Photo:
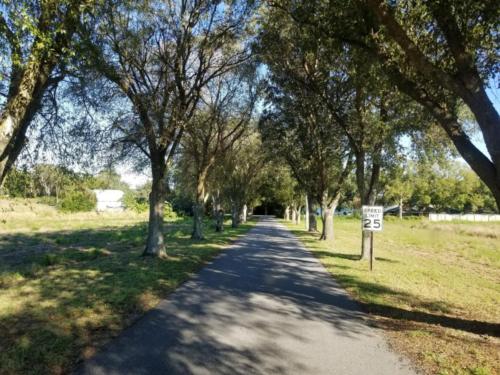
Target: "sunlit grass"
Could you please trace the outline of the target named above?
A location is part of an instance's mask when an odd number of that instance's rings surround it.
[[[500,310],[498,306],[500,299],[500,223],[431,223],[424,220],[386,220],[383,232],[375,233],[374,242],[376,260],[373,273],[369,271],[368,262],[359,261],[361,238],[359,219],[347,218],[335,218],[335,239],[332,244],[317,240],[318,236],[307,233],[299,226],[286,223],[306,246],[314,253],[341,284],[373,314],[379,325],[388,331],[395,345],[410,356],[430,373],[449,374],[495,374],[500,372],[500,345],[498,337],[500,333]]]
[[[208,225],[206,229],[206,240],[201,242],[192,241],[189,237],[191,226],[189,219],[181,219],[167,225],[166,232],[169,259],[161,260],[141,257],[147,227],[142,216],[122,214],[115,217],[108,215],[104,217],[90,216],[86,221],[79,215],[66,215],[65,220],[52,221],[48,218],[44,224],[46,230],[32,233],[30,219],[26,219],[23,227],[1,236],[0,245],[0,255],[4,255],[0,271],[0,373],[15,374],[55,374],[68,372],[78,360],[93,353],[98,346],[117,333],[136,318],[152,307],[196,271],[236,237],[246,232],[254,223],[249,223],[232,230],[228,224],[224,233],[218,235]],[[34,221],[41,221],[42,217],[35,217]]]
[[[87,229],[96,228],[101,228],[105,226],[115,227],[142,222],[147,220],[147,213],[138,214],[133,212],[113,213],[102,213],[90,212],[74,213],[70,215],[59,212],[56,208],[45,204],[37,203],[36,199],[24,199],[0,199],[0,234],[9,234],[21,232],[42,232],[66,230],[85,228]]]

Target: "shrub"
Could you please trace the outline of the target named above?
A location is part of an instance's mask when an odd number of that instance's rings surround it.
[[[60,202],[58,208],[63,212],[82,212],[91,211],[95,209],[96,205],[96,198],[94,193],[90,191],[86,190],[73,190],[65,193]]]
[[[148,199],[143,196],[133,192],[134,191],[130,191],[124,194],[123,202],[126,208],[135,212],[140,213],[147,212],[149,208],[149,204]],[[174,210],[171,203],[165,200],[164,205],[164,218],[172,220],[173,219],[177,219],[178,217],[177,213]]]
[[[177,219],[178,217],[177,213],[175,212],[171,203],[166,201],[165,200],[164,209],[164,218],[174,220],[172,219]]]
[[[171,194],[168,198],[171,203],[172,207],[175,212],[179,214],[191,216],[192,212],[193,201],[191,196],[186,194],[177,192],[178,193]]]
[[[127,191],[129,192],[126,192],[123,198],[123,203],[126,208],[135,212],[140,213],[145,212],[148,210],[149,206],[148,201],[145,197],[141,196],[139,196],[133,192],[131,191]]]

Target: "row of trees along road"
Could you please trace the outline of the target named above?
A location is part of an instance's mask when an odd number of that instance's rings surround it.
[[[398,136],[410,131],[409,126],[427,127],[434,120],[442,127],[461,155],[489,188],[500,206],[499,142],[500,124],[498,115],[486,93],[486,83],[498,71],[498,60],[495,56],[495,41],[494,25],[498,16],[498,9],[493,2],[467,3],[453,1],[402,3],[387,3],[381,0],[324,2],[320,1],[300,2],[286,1],[269,1],[269,7],[263,15],[263,30],[260,41],[263,58],[270,70],[269,89],[270,108],[262,125],[264,131],[274,131],[291,111],[286,106],[293,108],[305,103],[307,98],[312,105],[296,114],[293,121],[285,120],[284,130],[278,135],[283,139],[290,139],[290,134],[299,134],[305,123],[314,121],[315,108],[323,106],[323,127],[342,129],[350,147],[349,153],[355,157],[357,190],[363,204],[374,204],[381,169],[394,154]],[[458,110],[464,106],[471,111],[481,130],[489,155],[485,155],[471,142]],[[314,158],[312,152],[294,160],[284,151],[283,155],[297,178],[304,180],[303,187],[307,193],[307,184],[319,185],[308,176],[300,175],[297,164],[305,167],[320,160],[323,154],[319,151]],[[305,137],[318,149],[324,136],[310,128],[300,136]],[[321,202],[325,225],[332,225],[325,221],[331,210],[317,195],[315,200]],[[362,241],[361,258],[367,258],[367,236]],[[334,138],[338,145],[342,136],[339,132]],[[348,157],[341,165],[348,165]],[[327,145],[335,147],[331,140]]]
[[[500,116],[486,92],[490,79],[496,79],[499,70],[497,24],[500,12],[496,1],[458,1],[452,0],[404,2],[388,2],[383,0],[329,1],[316,0],[308,1],[277,0],[268,2],[273,8],[286,14],[297,23],[314,29],[326,40],[331,40],[372,60],[377,61],[383,75],[403,93],[426,109],[443,129],[460,154],[488,187],[500,208]],[[487,150],[484,154],[471,141],[466,128],[458,115],[458,107],[463,104],[471,111],[483,137]]]
[[[166,180],[168,169],[174,158],[184,132],[189,128],[209,83],[220,78],[251,59],[248,37],[252,25],[249,21],[256,5],[248,1],[232,1],[227,3],[216,1],[127,1],[119,2],[103,0],[86,2],[68,0],[64,1],[42,1],[1,2],[0,34],[9,44],[4,50],[11,58],[11,64],[3,66],[3,73],[10,81],[2,114],[1,130],[2,180],[21,149],[26,131],[50,83],[58,84],[68,73],[65,69],[65,58],[75,57],[71,71],[92,79],[111,82],[116,97],[123,102],[127,99],[132,109],[129,117],[113,124],[115,131],[121,133],[121,140],[135,145],[150,163],[153,178],[150,199],[150,211],[148,237],[144,254],[162,256],[166,255],[163,237],[163,204],[167,191]],[[236,138],[241,134],[237,128],[233,136],[225,134],[221,138]],[[53,80],[49,79],[57,69],[61,71]]]
[[[426,117],[383,78],[376,63],[332,40],[324,37],[315,28],[305,24],[298,24],[285,13],[271,8],[265,17],[260,43],[262,59],[269,68],[267,100],[271,104],[261,120],[261,130],[270,150],[286,160],[304,192],[308,195],[311,209],[317,204],[321,206],[323,225],[321,239],[328,240],[333,239],[333,215],[341,196],[343,187],[354,163],[357,189],[362,204],[374,204],[381,169],[395,153],[399,137],[410,130],[409,124],[426,125]],[[362,258],[367,257],[369,236],[365,236],[362,242]]]
[[[243,1],[237,1],[224,11],[222,2],[204,1],[109,2],[83,27],[84,49],[89,52],[88,68],[96,71],[115,84],[130,101],[134,110],[134,119],[121,129],[149,159],[152,173],[152,188],[150,196],[149,227],[145,255],[166,256],[163,234],[163,207],[167,191],[166,182],[167,170],[175,153],[188,124],[192,121],[207,85],[249,59],[249,49],[244,39],[247,32],[247,20],[252,14],[252,6]]]
[[[333,215],[338,204],[352,197],[353,183],[361,204],[373,204],[382,196],[396,198],[398,189],[388,176],[393,171],[405,137],[416,141],[412,146],[419,147],[418,134],[439,134],[430,147],[437,149],[443,133],[486,185],[500,208],[500,120],[485,90],[498,71],[495,24],[500,12],[494,1],[470,2],[452,1],[386,2],[382,0],[328,1],[318,0],[228,1],[188,0],[149,1],[77,0],[0,0],[0,49],[5,58],[0,61],[0,184],[25,145],[27,132],[45,103],[52,103],[57,113],[57,87],[70,90],[75,81],[86,90],[74,90],[74,107],[93,106],[93,111],[116,117],[109,125],[110,143],[138,165],[149,165],[152,177],[148,235],[144,255],[166,256],[163,234],[163,204],[172,186],[184,186],[194,202],[193,238],[203,238],[202,220],[207,199],[211,196],[215,217],[223,205],[231,207],[233,226],[243,219],[246,205],[265,201],[264,193],[281,197],[283,205],[292,207],[292,217],[307,201],[310,230],[315,228],[315,206],[321,206],[323,225],[322,240],[333,239]],[[258,98],[256,64],[260,61],[265,79],[259,134],[255,132],[254,108]],[[263,176],[270,171],[292,182],[278,195]],[[472,121],[484,139],[487,153],[482,153],[469,139]],[[367,257],[366,237],[361,243],[361,258]],[[93,128],[93,120],[84,125]],[[104,101],[115,104],[106,108]]]

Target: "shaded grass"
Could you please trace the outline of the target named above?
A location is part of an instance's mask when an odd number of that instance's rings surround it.
[[[205,241],[194,241],[190,239],[191,221],[187,219],[179,220],[166,226],[166,241],[168,248],[168,258],[164,260],[140,257],[147,232],[146,223],[136,216],[127,218],[134,224],[113,223],[114,227],[107,227],[111,220],[108,216],[102,222],[95,218],[87,221],[79,220],[77,227],[71,220],[71,215],[66,215],[66,227],[57,220],[52,228],[49,220],[43,225],[48,228],[45,232],[18,231],[1,237],[0,254],[5,255],[0,267],[0,374],[51,374],[68,373],[78,360],[90,356],[99,346],[156,304],[238,236],[244,234],[254,223],[249,223],[234,229],[227,226],[223,234],[215,234],[207,224]],[[42,251],[31,251],[38,246]]]
[[[359,261],[361,237],[359,220],[347,218],[335,218],[336,239],[331,243],[317,240],[318,236],[306,232],[299,226],[286,223],[301,240],[319,259],[349,293],[363,305],[364,309],[372,314],[377,324],[388,332],[394,346],[411,357],[428,373],[441,374],[496,374],[500,372],[500,312],[498,306],[500,299],[500,246],[498,242],[500,227],[499,223],[487,223],[483,224],[463,223],[435,224],[420,220],[389,220],[385,222],[383,233],[375,233],[375,268],[373,272],[369,271],[367,262]]]

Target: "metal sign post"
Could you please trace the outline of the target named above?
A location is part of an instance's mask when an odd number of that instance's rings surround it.
[[[362,206],[362,231],[370,231],[370,271],[374,270],[373,269],[374,255],[373,245],[374,237],[373,232],[378,231],[382,231],[383,225],[383,206]]]
[[[373,269],[373,261],[374,257],[373,248],[373,240],[374,236],[373,235],[373,231],[371,231],[370,234],[370,271],[374,270]]]

